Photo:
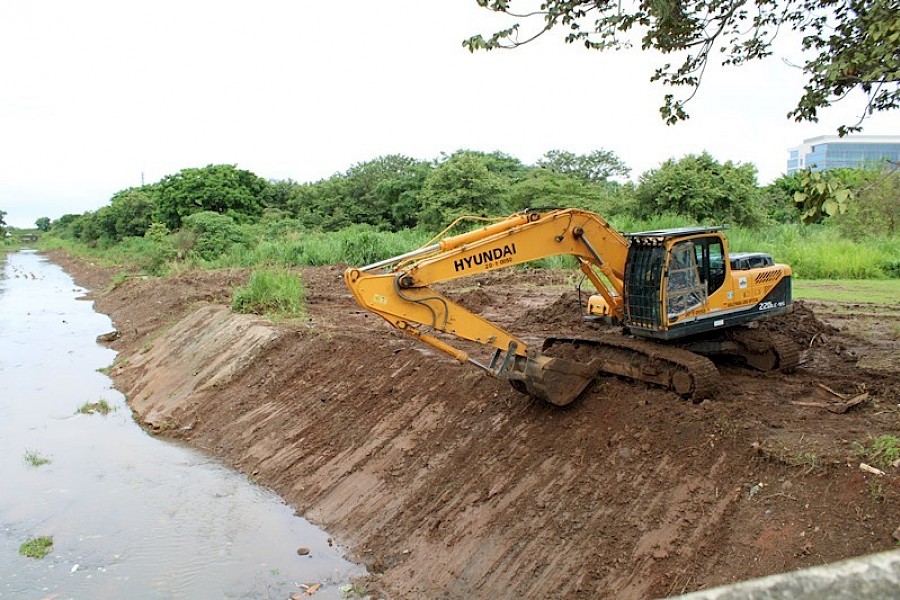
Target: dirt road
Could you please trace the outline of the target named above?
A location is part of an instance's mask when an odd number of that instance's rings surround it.
[[[121,352],[111,374],[147,427],[200,448],[277,491],[301,513],[327,530],[370,570],[369,589],[392,598],[659,597],[892,548],[900,521],[900,468],[888,465],[883,476],[860,470],[860,463],[877,463],[864,450],[877,435],[900,435],[900,343],[897,338],[898,306],[842,307],[798,303],[796,313],[768,326],[789,334],[804,350],[796,374],[759,374],[733,364],[721,364],[722,390],[718,399],[694,405],[666,392],[613,377],[601,379],[582,399],[563,410],[535,401],[396,333],[380,320],[359,310],[342,284],[338,268],[302,268],[309,304],[309,322],[274,326],[263,319],[232,315],[225,307],[232,287],[247,278],[243,272],[184,273],[170,280],[128,279],[111,291],[101,292],[112,273],[57,257],[81,284],[95,289],[96,308],[110,314],[122,336],[110,345]],[[492,273],[451,289],[455,299],[529,338],[582,331],[577,298],[567,274],[537,271]],[[818,319],[817,312],[828,316],[841,330]],[[853,397],[863,401],[850,408],[840,406]]]

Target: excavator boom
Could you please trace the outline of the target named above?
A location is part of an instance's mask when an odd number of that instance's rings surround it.
[[[517,213],[502,221],[442,241],[415,251],[360,268],[349,268],[345,274],[345,281],[359,304],[382,317],[395,327],[452,356],[459,361],[471,363],[494,375],[508,378],[517,388],[557,405],[568,404],[578,396],[596,376],[599,366],[545,356],[499,326],[475,314],[432,288],[433,284],[516,265],[550,256],[566,254],[576,257],[584,272],[607,302],[613,315],[621,318],[623,309],[621,295],[628,241],[597,214],[573,209],[545,213],[529,212]],[[490,364],[483,364],[473,359],[464,351],[436,337],[438,331],[495,348],[496,352]]]

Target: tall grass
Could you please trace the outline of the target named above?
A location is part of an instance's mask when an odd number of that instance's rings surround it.
[[[416,249],[429,241],[430,233],[417,230],[386,232],[360,225],[329,233],[296,229],[274,229],[261,225],[244,225],[244,243],[233,245],[220,255],[210,259],[203,259],[175,233],[162,241],[143,238],[129,238],[115,245],[90,248],[78,243],[49,236],[42,236],[41,248],[60,248],[102,263],[135,267],[151,274],[163,275],[176,268],[215,268],[292,267],[343,264],[361,266]],[[900,236],[871,238],[857,241],[841,236],[837,228],[826,226],[805,226],[797,224],[776,224],[752,230],[738,227],[726,230],[730,252],[758,251],[770,253],[776,261],[792,265],[795,277],[807,279],[859,279],[900,277]],[[636,220],[618,215],[609,221],[619,231],[632,232],[689,226],[694,224],[684,217],[665,215],[649,220]],[[556,256],[532,262],[528,266],[546,268],[577,268],[572,257]]]
[[[232,310],[241,313],[265,314],[278,317],[301,317],[306,314],[305,295],[305,290],[300,276],[284,268],[264,268],[252,272],[246,285],[235,289],[231,304]]]
[[[228,267],[251,267],[263,264],[289,266],[315,266],[337,264],[364,265],[415,249],[427,241],[428,235],[419,231],[407,230],[396,232],[377,231],[367,227],[356,226],[335,232],[290,231],[280,237],[255,236],[249,246],[237,245],[216,260],[204,261],[192,257],[198,266],[219,268]]]
[[[900,276],[900,270],[896,264],[900,257],[900,237],[883,237],[857,241],[841,237],[836,228],[825,226],[805,226],[794,224],[784,224],[755,230],[736,228],[727,232],[731,252],[761,251],[770,253],[779,262],[789,264],[797,277],[807,279],[873,279]]]
[[[730,252],[768,252],[777,262],[789,264],[796,277],[806,279],[874,279],[890,277],[900,277],[900,237],[881,237],[857,241],[841,236],[837,228],[823,225],[773,224],[754,229],[736,227],[726,229],[725,234],[728,239]],[[637,220],[626,217],[616,217],[612,224],[622,231],[631,232],[691,226],[696,224],[683,217],[675,215],[662,215],[650,220]]]

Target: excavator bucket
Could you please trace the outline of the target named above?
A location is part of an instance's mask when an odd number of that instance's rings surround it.
[[[573,402],[590,384],[601,370],[602,360],[594,360],[588,363],[582,363],[566,359],[539,354],[526,359],[523,371],[511,371],[508,375],[516,388],[524,391],[533,396],[559,406],[565,406]]]

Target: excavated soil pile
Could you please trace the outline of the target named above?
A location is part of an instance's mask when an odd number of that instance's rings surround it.
[[[792,314],[776,317],[769,321],[763,321],[760,325],[761,329],[774,331],[789,336],[797,343],[806,348],[823,335],[827,336],[838,333],[838,329],[820,320],[809,306],[802,302],[795,302]]]
[[[862,368],[867,354],[899,347],[889,322],[876,331],[880,345],[843,333],[816,319],[815,307],[799,304],[795,314],[766,325],[792,336],[805,350],[796,374],[755,373],[733,364],[723,364],[720,397],[696,405],[663,391],[614,377],[600,379],[580,400],[563,410],[537,402],[390,329],[384,321],[360,310],[342,284],[340,268],[302,269],[308,294],[309,322],[275,325],[259,317],[233,315],[222,304],[243,273],[185,273],[169,280],[128,279],[112,290],[95,292],[97,308],[111,315],[122,336],[111,344],[120,352],[112,375],[145,426],[206,451],[280,493],[297,510],[332,533],[372,573],[366,584],[384,597],[402,598],[658,597],[891,548],[900,520],[898,469],[865,455],[875,436],[898,433],[900,375],[896,363],[882,369]],[[479,276],[447,290],[456,298],[532,341],[548,335],[584,333],[585,323],[562,315],[579,307],[567,275],[536,271]],[[66,266],[81,282],[94,270],[69,262]],[[884,476],[860,470],[860,462],[880,464]],[[831,408],[851,400],[858,402],[840,413]]]

